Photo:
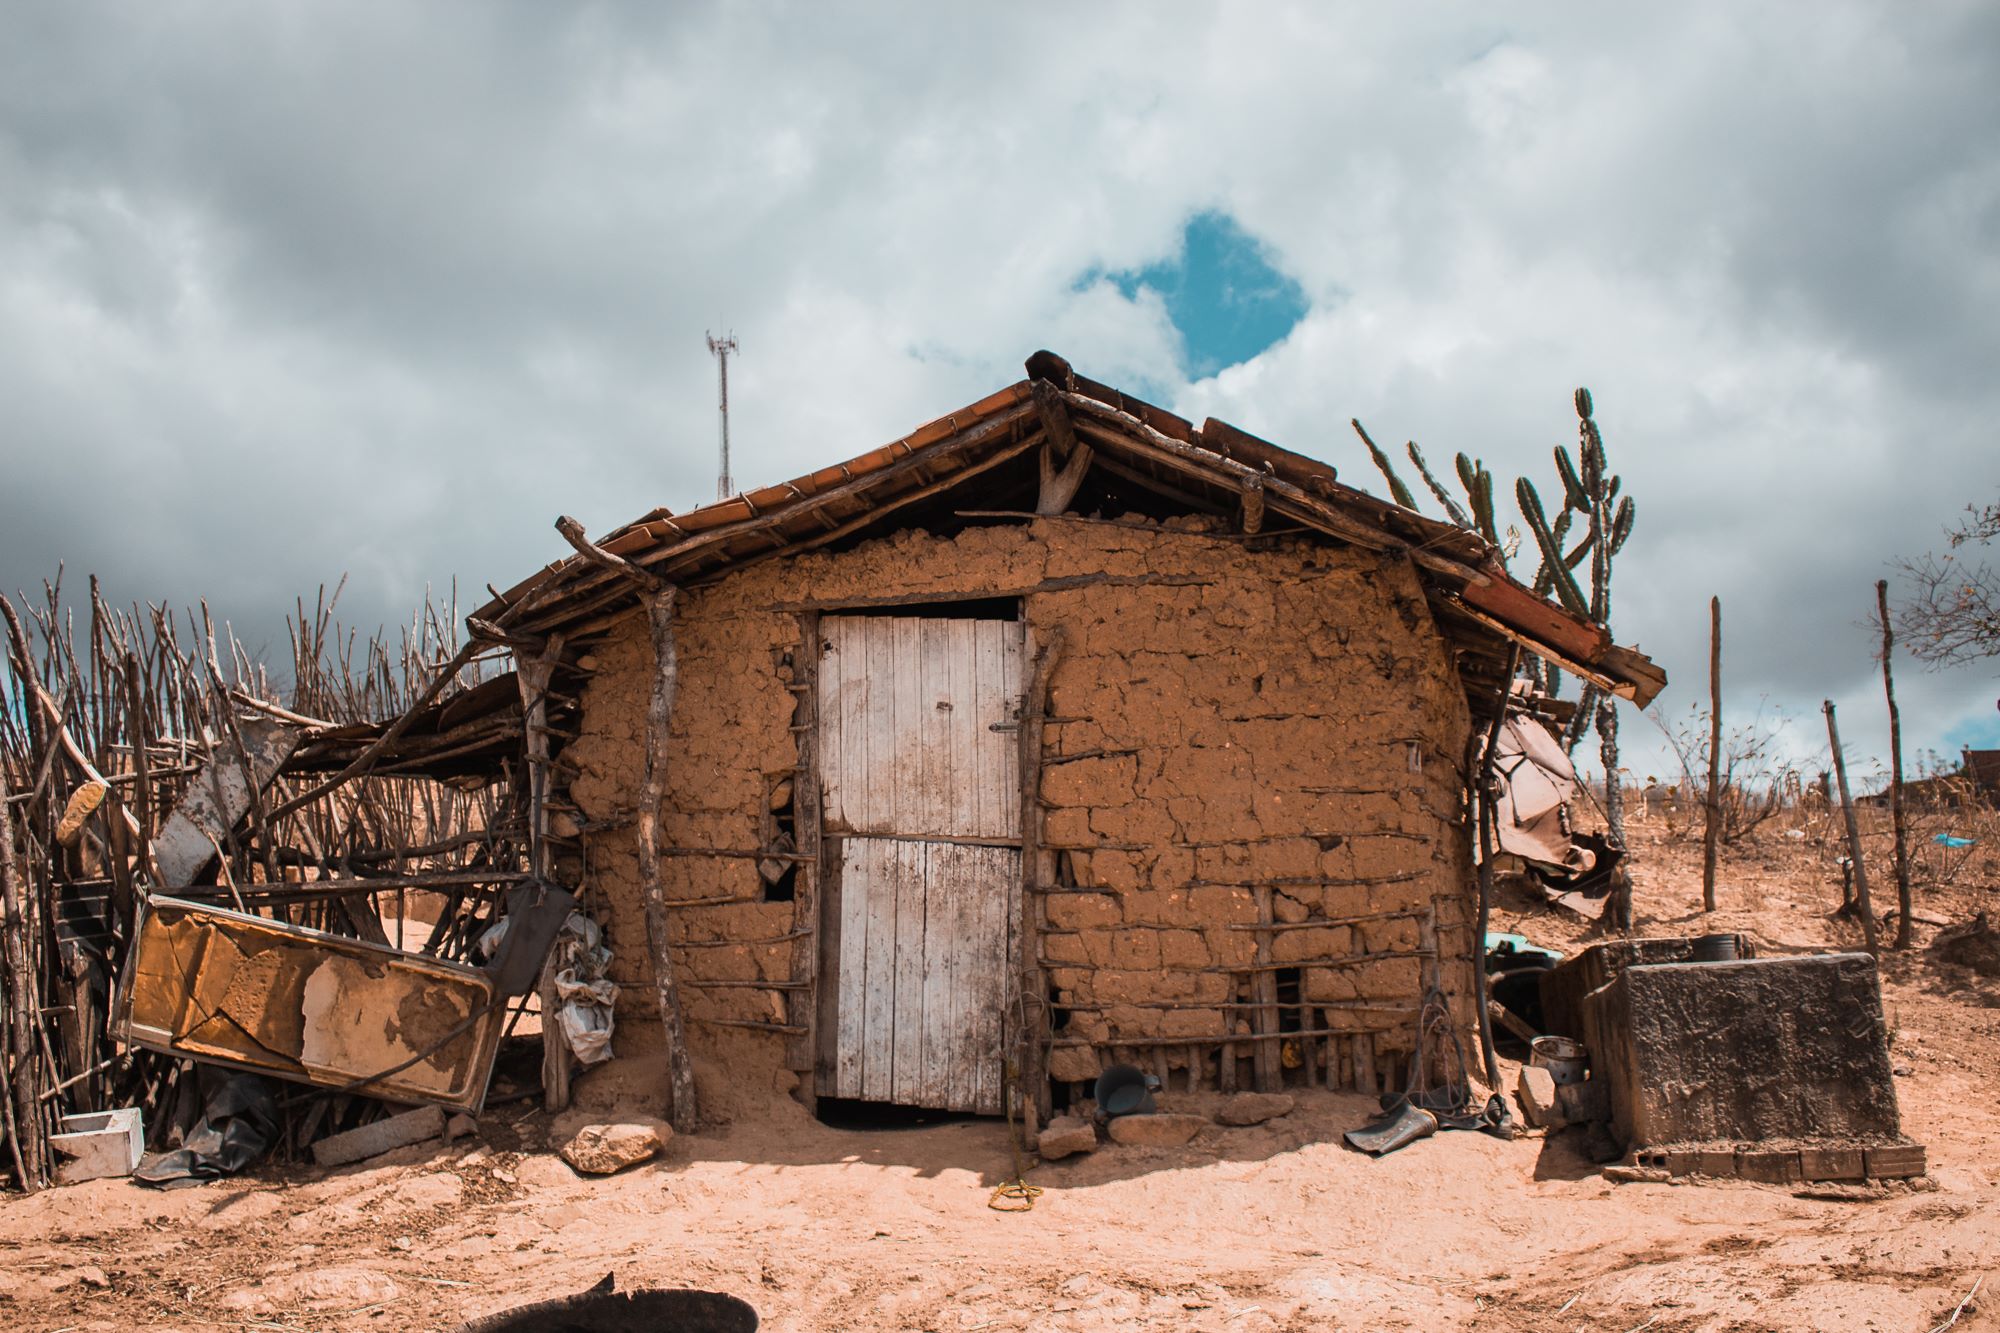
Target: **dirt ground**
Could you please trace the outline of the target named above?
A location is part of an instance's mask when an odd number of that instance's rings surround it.
[[[665,1158],[612,1178],[582,1179],[546,1149],[561,1127],[521,1107],[486,1114],[477,1139],[410,1149],[347,1170],[268,1166],[245,1178],[162,1192],[109,1180],[0,1201],[0,1326],[16,1329],[448,1330],[466,1318],[590,1286],[611,1272],[620,1284],[718,1288],[749,1300],[770,1330],[1448,1329],[1573,1330],[1934,1329],[1950,1319],[1976,1281],[2000,1282],[2000,985],[1919,951],[1885,962],[1885,996],[1905,1130],[1929,1147],[1931,1186],[1846,1202],[1756,1184],[1609,1184],[1561,1141],[1446,1133],[1377,1162],[1343,1148],[1338,1133],[1367,1118],[1364,1098],[1308,1092],[1293,1115],[1254,1129],[1212,1129],[1178,1150],[1110,1147],[1030,1172],[1045,1192],[1026,1214],[989,1210],[988,1194],[1012,1173],[1006,1126],[978,1120],[899,1130],[841,1131],[816,1124],[789,1098],[670,1144]],[[1852,944],[1852,926],[1825,916],[1840,893],[1824,846],[1774,831],[1728,857],[1718,923],[1699,917],[1699,846],[1663,840],[1658,819],[1635,827],[1637,902],[1645,933],[1741,928],[1771,952]],[[1509,897],[1494,924],[1567,949],[1585,939],[1584,923]],[[1991,873],[1919,898],[1920,914],[1947,920],[1996,905]],[[1984,1291],[1958,1315],[1958,1330],[2000,1329],[2000,1290]]]

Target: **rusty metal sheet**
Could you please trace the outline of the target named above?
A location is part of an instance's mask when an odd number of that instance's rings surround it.
[[[143,914],[120,989],[112,1033],[126,1043],[186,1058],[237,1067],[316,1086],[341,1088],[374,1077],[357,1091],[370,1096],[476,1112],[483,1100],[507,1012],[492,981],[478,969],[220,908],[168,898],[155,898]]]
[[[249,810],[253,791],[261,791],[298,746],[303,734],[299,727],[266,716],[238,715],[237,724],[252,771],[247,775],[231,741],[226,737],[217,743],[212,760],[191,780],[151,847],[164,887],[182,887],[217,854],[216,847]]]

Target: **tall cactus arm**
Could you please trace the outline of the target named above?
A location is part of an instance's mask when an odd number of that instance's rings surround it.
[[[1550,527],[1538,495],[1532,483],[1527,478],[1520,478],[1516,485],[1517,503],[1540,549],[1544,565],[1552,577],[1554,591],[1564,606],[1574,614],[1588,618],[1590,612],[1589,603],[1569,572],[1562,549]]]
[[[1394,470],[1392,463],[1384,452],[1380,450],[1357,419],[1351,419],[1351,424],[1367,448],[1375,464],[1387,482],[1396,503],[1411,510],[1417,510],[1415,498]]]
[[[1619,504],[1613,521],[1609,552],[1614,555],[1620,551],[1631,533],[1635,518],[1635,508],[1633,500],[1627,495]]]
[[[1430,471],[1420,450],[1413,440],[1406,444],[1408,455],[1428,488],[1438,500],[1452,522],[1462,528],[1473,529],[1475,525],[1472,519],[1445,489]]]
[[[1563,488],[1566,509],[1581,512],[1588,512],[1590,508],[1590,496],[1570,457],[1568,449],[1562,445],[1553,450],[1556,467]]]

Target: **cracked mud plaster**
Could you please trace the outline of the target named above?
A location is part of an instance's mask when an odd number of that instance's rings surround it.
[[[796,763],[789,654],[797,645],[798,616],[780,606],[877,598],[1021,595],[1032,635],[1063,628],[1066,647],[1051,677],[1042,780],[1046,846],[1066,851],[1074,884],[1097,892],[1050,895],[1043,942],[1060,1006],[1076,1006],[1064,1034],[1127,1042],[1222,1033],[1233,970],[1253,961],[1257,912],[1252,883],[1281,881],[1276,916],[1297,923],[1436,904],[1448,987],[1468,989],[1470,859],[1455,770],[1470,726],[1461,688],[1408,563],[1298,539],[1257,550],[1202,534],[1200,519],[1136,528],[1057,522],[972,528],[948,540],[908,530],[844,551],[769,561],[682,596],[678,625],[679,687],[667,755],[661,834],[667,847],[756,847],[769,778]],[[633,615],[592,648],[597,671],[584,695],[581,736],[565,749],[573,799],[589,821],[629,820],[641,778],[643,725],[652,659],[642,619]],[[616,956],[622,1045],[637,1054],[659,1043],[630,824],[589,835],[587,875]],[[1413,921],[1278,931],[1272,957],[1299,965],[1307,999],[1416,999],[1420,983],[1416,959],[1392,958],[1336,970],[1312,963],[1414,947]],[[673,912],[676,941],[771,940],[795,929],[791,902],[762,903],[752,861],[667,855],[663,880],[670,899],[742,898],[743,902]],[[700,981],[782,980],[790,976],[792,943],[677,949],[688,1017],[784,1021],[783,994],[740,987],[701,989]],[[760,1088],[783,1061],[778,1036],[690,1022],[696,1055]],[[1035,590],[1044,581],[1100,574],[1174,581]]]

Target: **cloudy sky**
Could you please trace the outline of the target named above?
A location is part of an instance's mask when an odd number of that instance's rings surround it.
[[[1196,419],[1211,414],[1337,464],[1346,479],[1384,491],[1345,423],[1546,479],[1551,446],[1575,439],[1570,390],[1586,383],[1640,521],[1617,574],[1614,631],[1667,665],[1675,717],[1703,692],[1708,595],[1724,602],[1730,720],[1787,715],[1794,748],[1825,750],[1818,700],[1835,698],[1855,752],[1883,752],[1867,613],[1893,557],[1933,549],[1966,504],[2000,492],[2000,10],[1970,3],[1614,6],[1176,4],[955,6],[162,3],[8,6],[0,88],[0,588],[95,570],[114,601],[207,599],[251,641],[278,641],[293,596],[349,574],[343,616],[367,626],[406,615],[426,588],[506,586],[566,550],[550,523],[567,511],[598,532],[657,504],[691,508],[715,490],[714,368],[703,333],[732,328],[737,482],[773,481],[875,445],[1011,381],[1039,346]],[[2000,744],[2000,666],[1901,679],[1910,749]],[[1640,767],[1661,762],[1636,717],[1624,726]]]

